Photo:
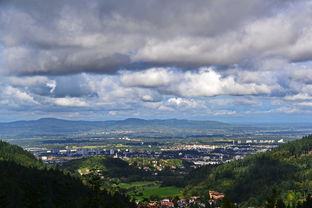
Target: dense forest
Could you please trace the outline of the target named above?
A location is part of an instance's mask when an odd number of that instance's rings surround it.
[[[205,195],[208,189],[223,192],[233,201],[241,204],[242,207],[256,206],[265,205],[270,197],[274,195],[275,201],[283,202],[286,207],[300,207],[305,200],[306,196],[312,193],[312,135],[304,137],[300,140],[293,141],[267,152],[258,154],[239,160],[213,167],[205,166],[194,171],[188,177],[189,184],[184,190],[184,195]],[[273,189],[274,194],[272,194]]]
[[[66,175],[61,171],[55,168],[46,166],[39,161],[30,153],[17,146],[0,141],[0,208],[6,208],[17,207],[21,208],[25,207],[34,208],[76,207],[92,207],[96,208],[113,207],[120,208],[135,207],[135,204],[130,202],[127,197],[118,193],[112,194],[99,189],[99,178],[96,176],[92,177],[88,183],[89,186],[84,185],[79,178],[74,177],[68,174]]]

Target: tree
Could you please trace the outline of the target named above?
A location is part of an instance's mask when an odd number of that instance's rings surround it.
[[[265,208],[275,208],[276,202],[277,202],[278,192],[276,188],[273,188],[272,191],[271,195],[267,198]]]
[[[302,207],[305,208],[311,208],[312,206],[312,197],[311,199],[312,196],[310,195],[305,199],[307,200],[303,202]]]
[[[11,205],[10,206],[10,201],[9,201],[7,196],[3,190],[4,189],[0,189],[0,207],[3,208],[10,207]]]
[[[236,207],[230,200],[226,195],[223,199],[222,203],[221,204],[221,208],[236,208]]]
[[[276,208],[286,208],[286,206],[284,202],[282,201],[284,200],[278,199],[276,204]]]
[[[156,201],[160,200],[160,197],[157,195],[156,194],[152,194],[151,196],[150,194],[149,200],[152,201]]]

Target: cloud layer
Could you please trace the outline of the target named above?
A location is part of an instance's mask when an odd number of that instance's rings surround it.
[[[312,2],[307,0],[292,1],[288,0],[212,0],[170,0],[127,1],[99,0],[60,0],[50,1],[28,0],[2,0],[0,5],[0,116],[4,119],[13,119],[52,116],[93,119],[135,117],[187,117],[201,118],[281,114],[286,115],[311,115],[312,102]]]
[[[135,117],[192,117],[199,118],[244,116],[270,114],[274,113],[279,114],[299,115],[304,113],[309,116],[312,105],[312,83],[306,81],[308,77],[295,76],[298,72],[293,68],[309,71],[305,66],[291,64],[284,68],[282,72],[272,71],[250,71],[237,68],[219,71],[212,67],[205,67],[190,71],[185,71],[174,68],[153,68],[138,72],[122,71],[114,75],[95,75],[85,73],[77,75],[57,76],[32,76],[22,77],[10,76],[1,78],[0,93],[0,107],[10,115],[8,112],[27,111],[39,117],[46,116],[55,116],[93,119]]]
[[[3,46],[4,61],[1,69],[2,73],[7,74],[29,75],[34,74],[49,75],[70,74],[84,72],[91,72],[108,74],[115,73],[121,69],[128,69],[132,70],[145,69],[151,66],[159,66],[191,68],[196,68],[200,66],[244,64],[253,60],[274,57],[284,58],[291,61],[303,61],[312,59],[311,44],[312,31],[311,14],[312,5],[310,1],[264,0],[242,0],[235,2],[228,0],[209,1],[201,0],[190,1],[184,0],[162,1],[116,1],[108,0],[44,1],[30,0],[26,2],[22,0],[2,1],[0,9],[0,40]]]

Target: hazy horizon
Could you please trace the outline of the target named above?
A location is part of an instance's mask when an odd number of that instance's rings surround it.
[[[100,120],[88,119],[72,119],[68,118],[66,119],[54,117],[39,117],[41,118],[30,119],[22,120],[24,119],[16,120],[1,120],[0,123],[7,123],[23,121],[34,121],[46,119],[66,120],[67,121],[82,121],[93,122],[118,121],[122,121],[132,119],[144,120],[148,121],[157,120],[163,121],[168,120],[178,120],[199,121],[212,121],[236,125],[246,125],[244,126],[252,125],[250,126],[255,125],[255,126],[260,125],[290,125],[295,124],[293,125],[298,125],[302,124],[303,125],[308,124],[312,124],[312,122],[310,121],[283,121],[285,122],[279,121],[260,121],[262,120],[252,122],[248,121],[238,120],[228,121],[220,119],[219,120],[215,119],[216,120],[208,119],[200,119],[193,118],[195,119],[179,118],[145,118],[131,117],[125,118],[105,119]]]

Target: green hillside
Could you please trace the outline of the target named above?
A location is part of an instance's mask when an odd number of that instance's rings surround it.
[[[290,207],[291,207],[299,201],[304,199],[307,195],[312,193],[312,136],[310,135],[299,140],[287,143],[271,151],[254,155],[243,159],[220,165],[216,167],[203,167],[194,171],[188,176],[189,184],[184,191],[184,195],[207,195],[208,190],[214,190],[226,193],[234,202],[241,203],[242,207],[263,205],[272,192],[272,189],[276,188],[280,198]]]
[[[41,208],[68,207],[134,207],[134,205],[124,196],[117,193],[112,195],[104,191],[99,190],[95,179],[90,187],[83,185],[80,179],[67,175],[60,171],[46,166],[39,161],[38,161],[28,152],[17,146],[8,144],[0,141],[0,208],[13,208],[17,207],[21,208],[26,207],[32,208],[39,207]]]
[[[100,172],[103,176],[111,178],[123,178],[132,181],[139,180],[143,177],[148,175],[148,173],[133,166],[131,166],[125,161],[118,158],[107,157],[99,156],[94,156],[96,157],[91,157],[74,160],[68,162],[63,164],[61,167],[73,173],[88,174],[95,170]]]
[[[2,160],[14,162],[20,165],[21,165],[29,167],[38,167],[42,166],[42,163],[37,160],[31,153],[26,151],[20,147],[18,146],[9,144],[5,142],[0,141],[0,161],[4,161]]]

